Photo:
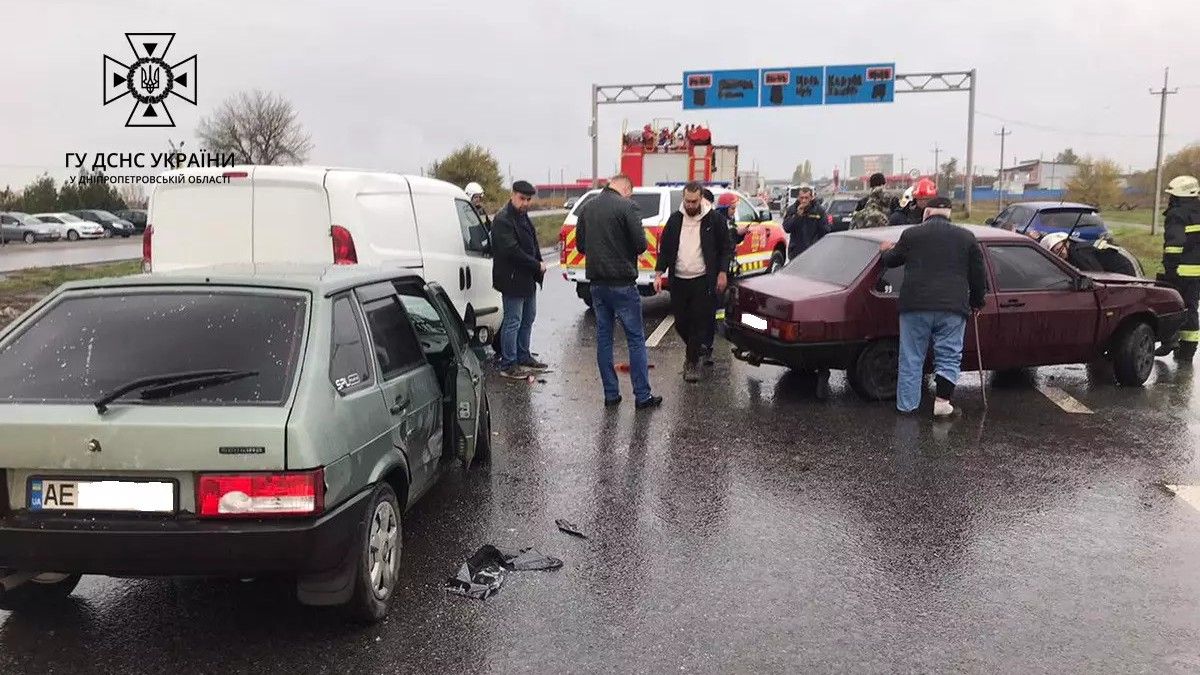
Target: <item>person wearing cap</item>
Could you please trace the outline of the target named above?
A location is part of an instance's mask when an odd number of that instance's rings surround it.
[[[1185,320],[1178,337],[1178,344],[1174,346],[1175,359],[1182,363],[1191,363],[1200,341],[1200,322],[1197,310],[1200,303],[1200,180],[1191,175],[1181,175],[1171,180],[1165,190],[1168,195],[1168,206],[1164,213],[1164,229],[1163,280],[1175,287],[1183,298],[1186,310]],[[1163,356],[1170,353],[1172,345],[1164,344],[1156,354]]]
[[[888,226],[891,207],[884,193],[887,178],[881,173],[876,172],[869,179],[870,193],[860,199],[853,214],[850,229],[859,229]]]
[[[930,200],[924,211],[924,221],[903,231],[898,242],[884,241],[880,246],[886,267],[906,266],[899,294],[900,330],[897,390],[897,409],[902,413],[911,413],[919,407],[924,380],[924,367],[931,340],[933,345],[935,380],[937,389],[933,412],[937,418],[953,414],[952,398],[960,370],[966,322],[970,315],[985,306],[986,280],[982,253],[973,232],[951,223],[951,201],[939,196]]]
[[[545,371],[548,365],[535,359],[531,351],[531,333],[536,314],[536,299],[537,287],[542,284],[547,267],[542,258],[534,227],[528,216],[528,210],[536,190],[529,182],[521,180],[513,184],[509,203],[497,213],[492,223],[493,287],[503,295],[503,316],[500,331],[500,368],[502,376],[511,379],[523,379],[532,373]]]

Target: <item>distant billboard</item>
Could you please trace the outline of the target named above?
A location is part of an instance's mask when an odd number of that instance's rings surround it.
[[[849,163],[849,175],[853,177],[862,177],[877,173],[883,173],[886,177],[893,174],[893,154],[874,154],[872,155],[851,155]]]

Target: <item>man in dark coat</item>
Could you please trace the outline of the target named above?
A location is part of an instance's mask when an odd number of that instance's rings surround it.
[[[528,210],[536,190],[528,181],[518,181],[513,184],[510,202],[494,217],[492,225],[493,269],[493,287],[503,295],[503,317],[500,330],[500,367],[502,376],[513,379],[523,379],[532,373],[547,370],[547,364],[537,361],[530,350],[531,333],[536,314],[536,289],[543,281],[547,267],[542,258],[534,227],[528,216]]]
[[[812,188],[805,185],[799,189],[795,208],[790,207],[783,221],[783,228],[788,234],[788,256],[789,260],[797,257],[831,230],[826,213],[815,200]]]
[[[904,413],[911,413],[919,406],[924,379],[924,367],[931,337],[933,344],[935,379],[937,387],[934,415],[940,417],[951,415],[955,411],[950,402],[960,370],[966,321],[972,312],[985,306],[986,280],[982,252],[973,233],[950,222],[951,202],[945,198],[934,198],[927,204],[924,223],[905,229],[896,243],[886,241],[881,244],[884,264],[889,267],[905,266],[904,278],[899,292],[900,346],[897,388],[897,409]]]

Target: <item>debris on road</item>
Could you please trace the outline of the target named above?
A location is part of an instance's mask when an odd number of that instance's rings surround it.
[[[557,519],[555,523],[558,529],[563,532],[583,539],[588,539],[587,535],[581,531],[577,525],[564,519]]]
[[[470,598],[484,600],[498,592],[502,586],[509,571],[533,571],[557,569],[563,566],[563,560],[542,554],[530,547],[516,551],[502,549],[489,544],[481,547],[465,562],[461,565],[456,575],[446,580],[445,587],[447,592]]]

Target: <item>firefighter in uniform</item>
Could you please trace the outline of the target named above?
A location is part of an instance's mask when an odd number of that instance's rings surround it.
[[[465,186],[464,191],[467,195],[473,208],[476,211],[486,230],[490,233],[491,229],[491,219],[488,215],[483,203],[484,191],[481,185],[476,182],[470,182]]]
[[[1168,207],[1165,212],[1164,243],[1164,280],[1177,288],[1184,299],[1186,310],[1185,321],[1179,333],[1179,340],[1174,349],[1176,359],[1183,363],[1191,363],[1200,337],[1200,324],[1197,313],[1197,306],[1200,299],[1200,183],[1195,176],[1182,175],[1171,180],[1165,190],[1169,196]],[[1169,351],[1170,345],[1163,345],[1158,353],[1163,356]]]

